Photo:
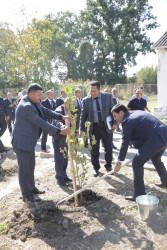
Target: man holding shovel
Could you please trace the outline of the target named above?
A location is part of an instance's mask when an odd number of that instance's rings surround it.
[[[137,196],[145,194],[145,188],[143,179],[144,175],[144,171],[143,167],[145,163],[149,160],[151,160],[156,169],[157,172],[160,177],[161,183],[156,183],[154,184],[160,187],[167,187],[167,171],[162,161],[161,162],[161,157],[165,151],[167,147],[167,126],[159,120],[153,116],[144,111],[137,110],[133,111],[128,111],[124,105],[120,104],[116,104],[112,109],[111,112],[114,118],[118,123],[122,123],[123,132],[122,143],[119,154],[117,162],[114,167],[114,172],[118,172],[121,167],[121,162],[124,161],[128,148],[130,140],[134,147],[138,149],[137,153],[134,157],[132,161],[133,170],[134,178],[134,194],[131,196],[126,196],[125,199],[135,201]]]

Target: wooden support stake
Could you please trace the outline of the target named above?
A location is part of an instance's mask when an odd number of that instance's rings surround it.
[[[71,152],[70,142],[68,141],[69,159],[70,157],[70,165],[72,172],[73,187],[74,193],[77,192],[76,180],[75,175],[74,163],[73,158]],[[75,195],[74,198],[74,202],[76,207],[78,204],[78,195]],[[66,126],[69,127],[69,123],[67,119],[66,122]],[[70,139],[70,137],[68,134],[68,139]]]
[[[111,171],[107,173],[102,176],[95,179],[90,183],[87,185],[83,187],[75,193],[74,193],[63,199],[57,203],[57,206],[61,205],[63,202],[67,201],[72,198],[76,196],[74,195],[79,195],[77,194],[81,193],[89,187],[92,186],[103,179],[109,176],[110,175],[114,174],[114,172],[112,169]],[[121,167],[121,168],[127,165],[132,161],[130,160],[128,160],[128,161],[124,163]]]

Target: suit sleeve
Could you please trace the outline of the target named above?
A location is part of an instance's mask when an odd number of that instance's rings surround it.
[[[80,120],[80,130],[85,132],[86,131],[85,126],[85,122],[87,121],[88,117],[88,115],[86,109],[86,104],[84,99],[82,102],[82,103],[81,119]]]
[[[8,116],[9,116],[9,106],[7,105],[6,104],[4,100],[3,99],[4,111],[5,115]]]
[[[48,119],[49,118],[57,120],[62,120],[62,116],[63,117],[60,113],[55,112],[57,111],[53,111],[49,109],[48,109],[41,105],[41,107],[45,117]]]
[[[56,100],[55,107],[56,108],[63,104],[65,102],[61,99],[59,98]]]
[[[123,125],[123,132],[122,139],[122,143],[119,154],[118,159],[118,160],[123,161],[125,160],[126,155],[128,148],[131,138],[131,136],[133,129],[132,124],[130,122],[126,121],[126,124]]]
[[[48,123],[44,120],[40,118],[36,111],[29,105],[27,105],[22,109],[20,111],[20,115],[31,122],[32,123],[41,128],[44,130],[45,130],[53,134],[53,135],[59,133],[60,133],[60,129]],[[55,117],[59,117],[60,115],[55,113],[56,112],[53,112],[54,114],[53,116]],[[52,111],[50,112],[52,113]]]

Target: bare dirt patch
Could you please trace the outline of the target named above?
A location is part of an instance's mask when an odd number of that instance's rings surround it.
[[[13,187],[12,191],[0,199],[0,249],[35,249],[101,249],[167,249],[167,202],[166,189],[155,188],[154,181],[159,180],[156,171],[145,170],[145,177],[146,191],[157,196],[160,200],[158,212],[156,220],[151,222],[144,222],[140,220],[136,202],[125,201],[125,195],[129,195],[133,193],[133,179],[131,167],[125,167],[117,174],[110,176],[94,185],[82,195],[82,199],[79,206],[75,207],[72,200],[63,204],[58,208],[56,204],[60,200],[73,193],[71,182],[68,187],[62,188],[58,186],[55,179],[54,164],[53,159],[42,159],[36,156],[36,184],[39,189],[47,191],[41,197],[42,201],[31,206],[27,207],[22,200],[20,191],[18,186]],[[0,173],[0,191],[7,189],[11,183],[17,181],[17,163],[15,155],[12,151],[0,160],[1,165],[5,174]],[[92,168],[90,167],[88,178],[88,183],[95,179],[92,174]],[[105,168],[101,166],[101,174],[105,174]],[[10,169],[15,169],[9,175]],[[1,232],[6,231],[6,233]]]

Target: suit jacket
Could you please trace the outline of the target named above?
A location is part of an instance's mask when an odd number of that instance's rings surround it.
[[[54,111],[56,108],[56,104],[54,99],[53,102],[53,109],[48,98],[44,99],[46,100],[41,101],[41,103],[44,107]],[[49,118],[49,117],[46,117],[46,118],[51,124],[52,120],[50,119]]]
[[[77,116],[76,125],[76,130],[80,129],[79,128],[80,121],[81,111],[81,107],[79,103],[77,97],[76,100],[74,100],[75,109],[78,110],[76,112]]]
[[[90,135],[92,132],[94,120],[93,107],[93,98],[90,96],[88,96],[84,98],[82,102],[82,109],[81,113],[80,130],[82,131],[86,131],[85,126],[85,122],[88,121],[91,123],[90,130]],[[106,129],[108,133],[111,133],[113,131],[109,131],[107,125],[106,120],[107,116],[111,115],[111,110],[114,105],[113,104],[113,99],[111,94],[105,93],[101,93],[102,110],[101,115],[102,113],[102,120],[104,121]],[[114,120],[114,124],[117,124],[116,120],[115,122]]]
[[[58,97],[60,98],[57,98],[56,103],[56,108],[63,104],[64,104],[64,99],[63,101],[62,97]]]
[[[35,107],[34,105],[26,95],[20,102],[16,111],[16,116],[13,129],[12,138],[12,142],[13,148],[16,148],[21,150],[30,151],[34,151],[35,146],[39,137],[40,132],[40,128],[49,132],[53,135],[60,132],[60,129],[57,128],[45,121],[45,117],[49,117],[52,119],[56,119],[61,120],[63,116],[59,114],[46,108],[39,103],[37,105],[38,111]],[[39,110],[41,114],[42,118],[39,115],[38,110]]]
[[[12,115],[15,115],[16,105],[15,105],[12,107],[9,106],[12,104],[13,104],[14,100],[15,101],[17,100],[14,98],[12,98],[12,102],[10,102],[8,98],[7,98],[3,101],[5,102],[8,113],[8,114],[11,118]]]
[[[6,122],[6,116],[9,116],[9,114],[5,103],[2,97],[0,97],[0,122]]]
[[[115,106],[117,103],[117,101],[115,97],[113,97],[113,105]]]
[[[159,135],[160,140],[164,141],[165,145],[167,142],[167,126],[155,117],[144,111],[137,110],[135,111],[130,111],[125,114],[122,124],[123,132],[122,143],[118,159],[122,161],[124,160],[128,149],[129,143],[131,141],[135,148],[140,149],[149,137],[151,137],[154,133]],[[150,147],[152,146],[151,144]]]
[[[66,139],[66,136],[65,135],[57,134],[54,136],[53,137],[53,138],[57,143],[61,148],[64,144]],[[60,120],[53,120],[53,125],[61,129],[65,127],[65,122],[64,120],[58,121]],[[56,112],[64,116],[65,115],[66,115],[65,111],[64,104],[60,105],[56,110]]]

